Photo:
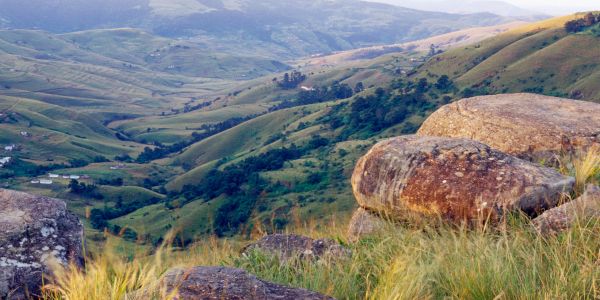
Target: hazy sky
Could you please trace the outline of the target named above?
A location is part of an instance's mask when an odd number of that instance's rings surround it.
[[[600,0],[500,0],[526,9],[528,9],[548,14],[558,15],[562,15],[580,11],[593,10],[600,10]],[[405,1],[413,2],[416,0],[368,0],[370,1],[391,3],[402,6],[403,3],[408,3]],[[441,0],[418,0],[419,3],[434,3]],[[458,3],[463,3],[470,0],[446,0],[449,1],[454,1]],[[481,0],[485,2],[490,0]]]
[[[505,0],[505,1],[521,7],[535,10],[547,13],[560,14],[566,14],[580,11],[591,10],[600,10],[600,0]]]

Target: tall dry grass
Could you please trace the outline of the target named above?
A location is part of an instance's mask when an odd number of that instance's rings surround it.
[[[575,187],[575,193],[578,197],[585,189],[587,184],[596,184],[597,186],[600,179],[600,147],[596,146],[584,152],[580,152],[573,155],[563,156],[559,161],[560,164],[559,169],[565,175],[573,176],[576,180]]]
[[[578,226],[563,234],[546,238],[536,235],[524,221],[516,221],[504,231],[486,231],[452,227],[400,228],[391,224],[378,234],[350,246],[354,255],[348,259],[281,262],[276,258],[254,253],[248,256],[239,256],[242,242],[208,239],[185,251],[173,251],[163,248],[150,256],[141,256],[130,261],[115,255],[109,250],[88,262],[84,272],[73,268],[59,273],[58,282],[49,289],[46,299],[136,299],[133,292],[150,288],[170,267],[183,267],[221,265],[245,269],[263,279],[287,285],[315,290],[342,299],[567,299],[598,299],[600,295],[600,223]],[[163,291],[158,291],[156,299],[169,298]]]
[[[297,217],[294,231],[314,237],[329,237],[347,245],[354,253],[349,259],[329,259],[318,261],[295,261],[281,262],[276,258],[254,253],[248,256],[240,256],[239,251],[247,241],[236,239],[225,240],[212,237],[199,242],[189,249],[180,251],[164,246],[151,255],[143,254],[129,259],[116,255],[109,246],[87,262],[85,270],[75,269],[59,270],[57,282],[47,288],[46,299],[56,300],[135,299],[135,291],[153,288],[153,284],[171,267],[185,267],[221,265],[242,268],[263,279],[292,286],[310,289],[342,299],[600,299],[600,223],[596,220],[584,220],[562,234],[544,237],[532,230],[528,220],[520,218],[510,219],[502,229],[469,229],[437,224],[433,226],[421,225],[410,228],[389,224],[378,233],[353,244],[345,244],[345,225],[334,218],[325,224],[317,222],[303,222]],[[576,157],[561,171],[576,176],[578,189],[590,183],[599,184],[600,153],[596,150]],[[158,291],[156,298],[172,298],[163,291]],[[266,231],[263,227],[255,229],[256,238]]]

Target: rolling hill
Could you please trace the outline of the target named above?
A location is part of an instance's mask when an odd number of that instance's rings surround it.
[[[569,16],[523,26],[467,46],[461,45],[433,57],[406,75],[396,72],[394,67],[385,72],[387,64],[397,61],[407,53],[386,54],[373,60],[343,62],[336,66],[325,67],[311,74],[303,85],[333,84],[338,78],[340,82],[355,83],[357,78],[373,80],[374,84],[350,99],[333,100],[271,112],[249,121],[197,143],[170,158],[170,164],[183,167],[188,171],[170,181],[166,186],[172,209],[151,210],[157,212],[163,233],[168,224],[176,225],[177,215],[184,219],[187,239],[214,229],[215,219],[220,213],[218,207],[226,207],[234,212],[243,206],[248,220],[240,225],[242,232],[257,222],[283,222],[296,214],[311,218],[334,213],[343,214],[352,206],[352,196],[347,181],[355,160],[373,143],[385,137],[414,132],[431,111],[448,101],[461,98],[472,89],[480,93],[502,93],[492,88],[515,76],[524,76],[521,81],[553,84],[548,73],[560,70],[571,70],[571,64],[584,60],[594,68],[600,59],[590,46],[599,43],[592,27],[577,33],[567,33],[564,29],[565,22],[582,16]],[[281,148],[300,147],[302,154],[286,161],[281,167],[257,172],[266,183],[262,192],[247,211],[247,203],[236,195],[214,198],[202,192],[203,186],[215,176],[241,165],[247,166],[254,159],[269,155]],[[296,98],[295,92],[281,91],[271,83],[270,88],[262,87],[240,88],[243,92],[226,100],[232,103],[249,105],[253,103],[275,104],[284,97]],[[486,77],[487,72],[493,72],[498,64],[507,64],[508,70],[533,68],[530,55],[548,58],[546,51],[560,53],[561,59],[553,59],[546,72],[496,74],[492,77]],[[133,215],[135,230],[143,230],[144,226],[151,226],[139,214]],[[511,92],[529,91],[531,85],[509,82]],[[548,91],[564,94],[573,94],[568,82]],[[198,207],[200,221],[187,216],[192,207]],[[441,75],[448,75],[451,82],[446,88],[440,82]],[[361,76],[369,65],[377,75]],[[257,93],[280,96],[265,99],[252,94]],[[393,109],[401,109],[401,118],[395,119]],[[487,89],[481,89],[481,82],[490,82]],[[592,96],[584,95],[585,100],[597,100]],[[589,80],[587,76],[577,79],[585,83]],[[128,217],[123,217],[117,221],[121,225]],[[550,42],[563,43],[554,48]],[[416,102],[410,97],[420,95]],[[242,199],[254,199],[251,194]],[[240,215],[227,214],[234,219]],[[586,70],[582,64],[577,69]],[[419,85],[424,79],[427,85]],[[570,80],[565,77],[555,80]],[[392,118],[389,124],[384,121]],[[538,62],[535,66],[544,66]]]
[[[8,107],[11,99],[25,99],[19,109],[18,127],[9,129],[14,133],[27,128],[38,136],[57,131],[64,139],[54,144],[52,138],[43,141],[68,156],[90,159],[85,147],[98,148],[107,156],[128,153],[132,156],[116,169],[108,169],[116,163],[96,163],[76,170],[108,184],[100,184],[98,191],[106,196],[104,210],[102,201],[67,195],[82,213],[86,206],[96,209],[90,218],[90,225],[119,232],[126,227],[137,236],[155,244],[170,228],[185,228],[181,240],[192,241],[200,235],[213,232],[224,236],[251,231],[254,226],[270,224],[270,228],[282,228],[293,217],[317,218],[349,214],[355,204],[348,179],[356,161],[371,145],[382,138],[415,132],[426,117],[438,107],[468,95],[524,91],[565,95],[595,100],[598,92],[593,84],[600,57],[592,46],[598,43],[597,28],[593,26],[576,33],[566,33],[564,23],[580,16],[570,16],[522,26],[504,32],[505,27],[465,31],[421,41],[370,57],[368,52],[385,48],[369,48],[325,58],[325,62],[309,63],[314,57],[292,63],[303,76],[291,84],[281,72],[238,82],[222,79],[195,77],[193,67],[188,70],[166,70],[156,54],[168,61],[182,59],[186,67],[197,55],[199,63],[205,63],[197,47],[203,38],[197,36],[188,40],[176,40],[131,29],[94,30],[56,35],[34,30],[13,30],[0,33],[0,51],[5,58],[1,74],[9,83],[0,92]],[[142,193],[144,201],[120,203],[119,193]],[[112,188],[108,185],[120,178],[127,185],[141,185],[146,189],[133,191],[129,186]],[[428,43],[440,45],[441,53],[428,53]],[[40,111],[26,107],[28,101],[47,108]],[[74,123],[57,121],[72,118],[72,114],[80,116]],[[53,193],[64,192],[64,187],[55,187]],[[84,136],[72,132],[81,126]],[[230,74],[241,75],[233,65]],[[21,180],[18,184],[26,189],[31,187]],[[202,14],[220,11],[213,7]],[[62,112],[54,117],[50,112]]]
[[[568,33],[565,29],[565,23],[570,20],[582,18],[583,14],[572,16],[556,18],[518,28],[500,35],[466,47],[453,49],[434,58],[421,67],[418,76],[426,74],[447,75],[461,85],[470,89],[468,94],[487,93],[531,92],[600,102],[600,87],[597,83],[600,76],[600,52],[597,47],[600,42],[600,28],[597,24],[577,33]]]
[[[125,153],[134,155],[142,150],[142,145],[132,142],[120,141],[113,132],[96,119],[86,114],[55,105],[45,103],[37,100],[0,95],[0,145],[18,145],[18,150],[4,153],[5,155],[12,156],[42,165],[64,163],[75,160],[93,161],[98,156],[109,158]]]
[[[483,13],[469,15],[425,12],[377,3],[349,0],[287,1],[265,0],[216,0],[211,1],[179,0],[141,0],[109,1],[91,0],[87,1],[69,0],[49,1],[39,0],[30,1],[2,0],[0,15],[5,28],[41,29],[60,33],[103,28],[128,27],[140,28],[162,36],[188,38],[202,41],[231,55],[235,51],[242,56],[255,56],[248,54],[255,53],[265,57],[283,59],[381,44],[389,44],[409,41],[466,28],[501,24],[515,19]]]

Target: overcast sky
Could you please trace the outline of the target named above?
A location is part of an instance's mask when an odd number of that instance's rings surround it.
[[[575,12],[591,10],[600,10],[600,0],[505,0],[505,1],[521,7],[543,12],[547,13],[558,14],[567,14]]]
[[[563,15],[581,11],[596,10],[600,10],[600,0],[502,0],[503,1],[527,9],[548,14],[557,15]],[[370,1],[391,3],[402,6],[403,3],[412,2],[416,0],[368,0]],[[426,2],[434,3],[441,0],[418,0],[419,3],[428,3]],[[458,3],[463,3],[470,0],[446,0],[449,1],[454,1]],[[434,5],[431,9],[435,9]]]

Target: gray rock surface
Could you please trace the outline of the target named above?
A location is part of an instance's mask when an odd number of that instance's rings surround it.
[[[543,234],[551,234],[560,232],[568,229],[576,223],[579,220],[583,222],[587,221],[593,218],[600,219],[600,187],[590,185],[582,196],[574,200],[549,210],[533,220],[533,223],[537,230],[539,232]]]
[[[349,257],[351,254],[350,250],[344,247],[335,241],[328,239],[313,239],[308,237],[297,235],[274,234],[266,236],[255,242],[247,246],[243,249],[243,253],[247,254],[254,250],[258,250],[265,253],[279,257],[284,260],[292,258],[308,258],[312,259],[331,258]]]
[[[554,170],[505,154],[473,140],[436,137],[404,136],[386,140],[377,144],[363,157],[359,160],[352,176],[352,186],[355,197],[359,205],[368,210],[378,212],[399,220],[405,220],[409,216],[440,216],[445,219],[461,222],[468,221],[498,220],[508,211],[522,211],[532,216],[557,205],[563,192],[571,192],[575,179],[560,174]]]
[[[386,226],[385,220],[361,207],[356,210],[351,219],[348,228],[347,237],[350,242],[355,242],[359,240],[363,237],[373,234],[382,229]]]
[[[503,152],[537,162],[541,160],[552,160],[555,154],[561,154],[585,149],[591,146],[600,144],[600,104],[596,103],[551,97],[533,94],[507,94],[503,95],[484,96],[465,99],[452,103],[441,108],[430,116],[418,131],[418,135],[463,138],[472,139],[483,143]]]
[[[51,276],[50,264],[55,262],[65,265],[72,263],[81,265],[83,261],[82,252],[83,228],[78,218],[67,211],[65,201],[13,191],[0,189],[0,299],[23,299],[39,295],[42,279],[47,280],[47,276]]]
[[[177,296],[173,299],[184,300],[195,300],[199,299],[214,300],[268,300],[273,299],[284,300],[316,300],[332,299],[334,298],[304,289],[293,288],[261,280],[243,270],[239,269],[223,267],[195,267],[188,269],[175,269],[168,271],[161,281],[161,288],[165,289],[168,295],[176,290]]]

